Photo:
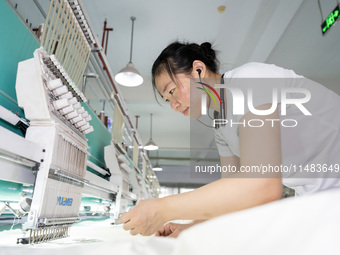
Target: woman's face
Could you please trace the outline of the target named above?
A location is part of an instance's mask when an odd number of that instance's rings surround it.
[[[164,100],[170,103],[171,108],[177,112],[184,114],[185,116],[189,116],[193,119],[198,119],[201,115],[201,107],[200,102],[201,94],[201,90],[193,88],[190,92],[190,81],[193,77],[192,75],[178,74],[176,76],[176,83],[171,79],[167,72],[163,72],[155,78],[156,87],[160,94]]]

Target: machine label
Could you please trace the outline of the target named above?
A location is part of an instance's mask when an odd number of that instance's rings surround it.
[[[58,196],[57,198],[57,202],[56,205],[65,206],[72,206],[73,198],[70,198]]]

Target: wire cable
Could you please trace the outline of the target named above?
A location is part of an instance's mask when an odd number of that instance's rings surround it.
[[[321,22],[322,24],[324,20],[323,17],[322,10],[320,0],[318,0],[318,4],[321,16]]]
[[[199,77],[200,83],[198,84],[201,84],[204,89],[206,89],[203,82],[202,83],[200,72],[199,73]],[[209,102],[208,100],[208,108],[209,109],[211,103],[211,99],[209,95],[207,94],[209,93],[205,93],[208,95]],[[210,115],[209,111],[208,109],[207,111],[208,116],[212,121],[213,119]]]

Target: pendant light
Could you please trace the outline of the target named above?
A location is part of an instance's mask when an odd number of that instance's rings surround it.
[[[163,169],[158,163],[158,161],[155,166],[154,166],[152,170],[155,171],[163,171]]]
[[[159,157],[158,156],[158,149],[157,151],[157,161],[156,165],[151,169],[154,171],[161,171],[164,169],[159,165],[158,161]]]
[[[126,67],[121,70],[115,77],[116,82],[124,86],[131,87],[139,86],[143,83],[143,79],[139,72],[138,71],[134,66],[132,62],[132,58],[133,40],[134,22],[136,18],[135,17],[131,17],[132,23],[131,41],[130,50],[130,60]]]
[[[149,141],[144,147],[145,150],[158,150],[159,147],[158,147],[152,139],[152,112],[150,115],[150,137]]]

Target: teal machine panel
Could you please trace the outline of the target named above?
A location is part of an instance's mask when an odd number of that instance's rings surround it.
[[[24,111],[17,105],[16,100],[17,100],[16,95],[15,86],[18,63],[19,62],[33,57],[33,52],[39,47],[39,43],[25,24],[20,19],[12,8],[6,1],[2,0],[0,3],[0,29],[1,33],[0,48],[0,68],[1,72],[0,79],[0,105],[14,112],[19,114],[20,117],[24,117]],[[20,130],[15,128],[2,120],[0,120],[0,125],[22,136]]]
[[[92,119],[90,122],[94,129],[94,132],[92,132],[86,135],[86,137],[88,140],[88,144],[89,148],[88,150],[91,155],[92,156],[88,156],[88,160],[89,160],[95,164],[103,168],[106,167],[104,159],[104,147],[108,145],[110,145],[112,138],[111,139],[111,134],[98,118],[96,115],[89,106],[85,103],[81,103],[87,112],[91,115]],[[87,167],[88,170],[92,172],[96,174],[98,174],[97,172],[93,172],[91,168]]]

